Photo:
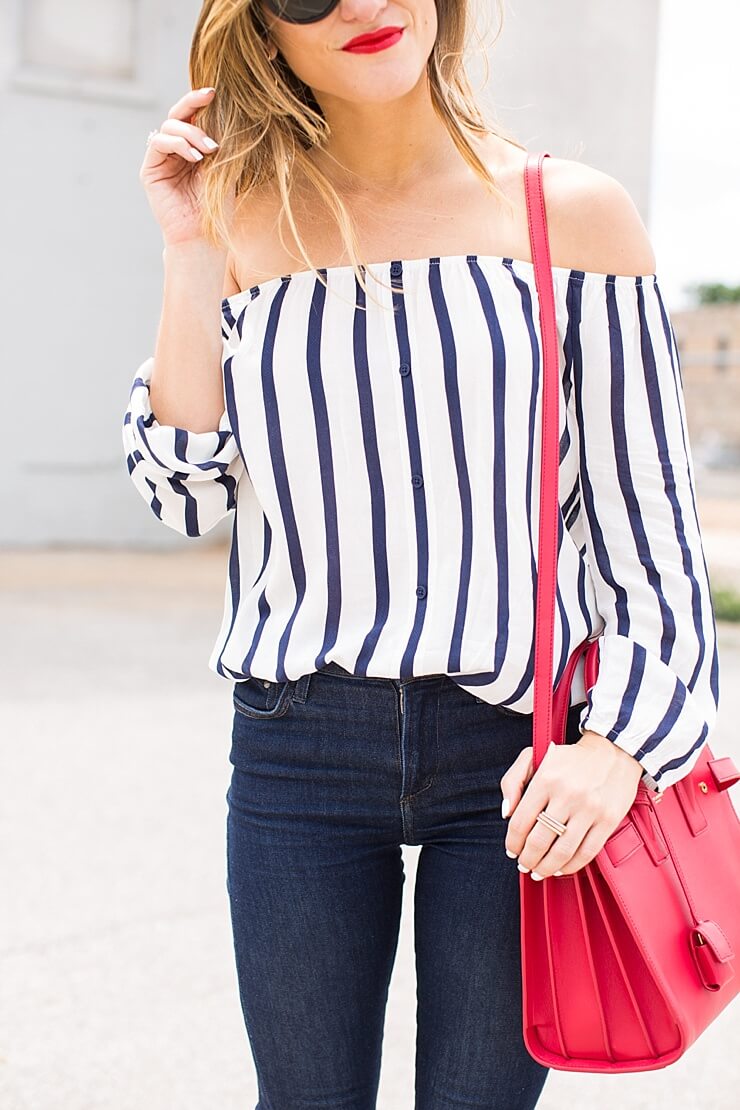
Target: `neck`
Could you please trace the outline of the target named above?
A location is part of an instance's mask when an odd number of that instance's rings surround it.
[[[425,73],[423,79],[406,96],[384,103],[355,103],[326,96],[320,92],[314,94],[329,124],[331,135],[327,145],[314,150],[312,157],[333,184],[347,194],[397,192],[427,181],[450,166],[457,152],[449,132],[434,110]]]

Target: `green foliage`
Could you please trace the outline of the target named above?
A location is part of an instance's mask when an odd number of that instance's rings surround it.
[[[740,285],[730,286],[723,283],[706,283],[693,285],[691,289],[698,305],[715,304],[727,304],[740,303]]]
[[[740,593],[729,587],[711,589],[713,606],[716,619],[725,621],[740,622]]]

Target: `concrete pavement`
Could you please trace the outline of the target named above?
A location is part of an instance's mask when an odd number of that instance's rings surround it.
[[[224,881],[224,828],[231,712],[230,686],[205,665],[220,622],[227,553],[196,542],[186,550],[161,554],[93,551],[0,552],[0,602],[3,614],[0,756],[3,915],[0,930],[0,1106],[5,1110],[252,1110],[256,1102],[255,1078],[238,1002]],[[539,1105],[544,1110],[652,1110],[659,1106],[726,1110],[737,1102],[740,1002],[724,1014],[680,1062],[661,1072],[602,1078],[551,1072]],[[402,927],[387,1014],[378,1110],[412,1110],[415,1002],[412,921],[413,873],[419,849],[403,848],[407,873]],[[721,625],[722,706],[713,748],[740,757],[736,724],[740,716],[740,626]],[[738,535],[728,526],[728,512],[718,512],[717,524],[705,532],[706,548],[726,553],[731,574]]]

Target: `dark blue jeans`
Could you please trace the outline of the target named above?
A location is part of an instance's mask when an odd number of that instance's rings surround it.
[[[532,717],[484,703],[442,674],[406,680],[353,676],[333,662],[324,669],[284,683],[251,679],[235,684],[227,831],[227,876],[240,1000],[259,1084],[258,1110],[373,1110],[376,1105],[387,994],[397,946],[404,877],[401,844],[421,845],[414,892],[416,986],[416,1110],[525,1110],[535,1106],[549,1071],[526,1052],[521,1031],[519,871],[504,849],[506,823],[501,814],[500,777],[532,738]],[[568,738],[577,740],[580,706],[570,708]]]

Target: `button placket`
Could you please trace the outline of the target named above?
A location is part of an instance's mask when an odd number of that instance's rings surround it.
[[[398,372],[401,379],[401,405],[398,411],[405,442],[408,436],[408,430],[406,422],[407,403],[405,398],[409,389],[414,399],[414,407],[418,406],[418,400],[411,376],[412,368],[408,356],[398,363]],[[420,472],[421,456],[417,459],[409,458],[412,467],[411,482],[414,495],[423,489],[424,479]],[[412,596],[414,602],[410,615],[412,623],[416,621],[418,612],[417,608],[418,602],[426,597],[427,589],[426,585],[418,584]],[[395,286],[399,286],[397,279],[401,277],[403,271],[402,262],[391,262],[390,275]],[[412,565],[418,572],[419,554],[417,536],[410,552]],[[389,337],[393,339],[395,353],[399,353],[398,334],[394,323],[389,323]],[[405,322],[408,334],[408,342],[411,343],[411,322],[408,311],[405,314]],[[417,414],[417,435],[419,434]],[[407,289],[405,281],[402,285]],[[417,494],[423,497],[422,493]]]

